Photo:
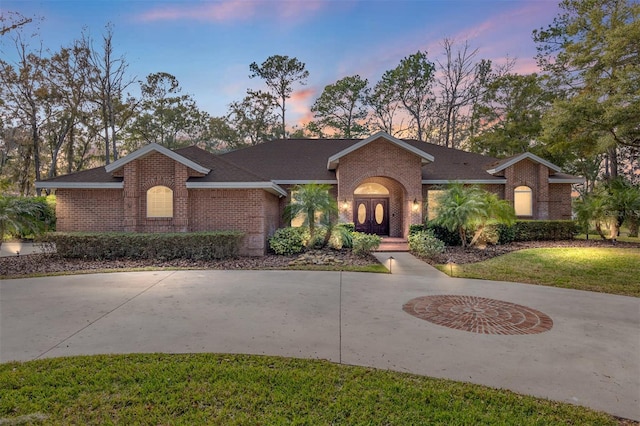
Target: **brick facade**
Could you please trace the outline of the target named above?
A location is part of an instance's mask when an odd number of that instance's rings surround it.
[[[336,173],[338,182],[337,189],[341,217],[350,222],[354,221],[353,210],[355,189],[363,183],[373,182],[381,184],[390,190],[389,203],[389,226],[390,236],[399,237],[408,235],[409,224],[422,223],[422,211],[413,207],[415,201],[418,205],[422,205],[421,162],[421,157],[381,138],[341,157]],[[345,200],[347,208],[342,207]]]
[[[123,191],[119,189],[57,189],[56,194],[56,230],[62,232],[88,232],[92,231],[111,232],[123,231],[123,208],[124,204]]]
[[[246,236],[240,250],[240,255],[260,256],[265,254],[267,247],[267,239],[279,226],[279,197],[260,189],[187,189],[186,182],[189,177],[202,175],[159,153],[154,153],[128,163],[123,167],[124,189],[57,189],[56,194],[57,231],[107,232],[112,231],[141,232],[181,232],[235,230],[244,232]],[[147,218],[147,190],[158,185],[166,186],[173,191],[173,218]]]
[[[254,178],[259,188],[269,184],[269,176],[262,178],[245,169],[234,168],[203,151],[186,151],[187,157],[154,147],[124,160],[108,175],[106,171],[96,182],[118,183],[117,176],[123,179],[123,189],[84,189],[75,184],[57,189],[57,230],[63,231],[187,232],[196,231],[235,230],[244,232],[246,236],[241,248],[242,255],[262,255],[266,252],[268,239],[278,228],[290,225],[283,220],[284,207],[290,202],[293,185],[283,184],[264,189],[250,188]],[[423,160],[433,158],[435,164],[445,164],[452,151],[447,151],[439,157],[428,154],[412,145],[383,134],[374,136],[353,150],[345,145],[331,157],[321,156],[316,166],[326,174],[320,180],[331,180],[333,173],[338,184],[332,186],[331,193],[338,202],[340,222],[354,222],[355,198],[367,198],[367,194],[354,196],[355,189],[366,183],[380,184],[389,191],[388,197],[370,194],[370,198],[388,198],[389,237],[407,237],[410,224],[422,223],[429,213],[427,204],[431,190],[442,189],[442,185],[423,184],[423,172],[429,174],[431,164],[423,166]],[[544,160],[530,156],[504,163],[489,174],[484,168],[477,171],[480,181],[502,176],[507,183],[480,185],[513,204],[515,187],[526,186],[532,190],[532,219],[571,219],[571,180],[565,176],[558,179],[567,183],[548,183],[554,172]],[[171,189],[173,197],[173,216],[169,218],[147,217],[147,191],[156,186],[164,186]],[[189,178],[207,177],[192,181],[206,184],[201,188],[187,188]],[[218,177],[234,188],[210,188],[220,185]],[[455,162],[449,159],[452,168],[470,164],[463,161]],[[206,167],[189,159],[201,157],[204,164],[214,164]],[[291,180],[304,182],[303,172]],[[320,162],[331,161],[329,170]],[[276,163],[279,157],[272,157],[269,164]],[[228,179],[229,173],[235,173],[235,180]],[[252,169],[259,168],[260,164],[254,164]],[[264,156],[254,156],[262,161]],[[442,176],[433,181],[443,181]]]

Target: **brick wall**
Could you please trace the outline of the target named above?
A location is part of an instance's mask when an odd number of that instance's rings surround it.
[[[243,255],[256,256],[264,255],[267,247],[267,238],[277,227],[278,197],[260,189],[190,189],[189,194],[189,231],[237,230],[246,233],[244,244],[239,253]]]
[[[414,199],[422,205],[421,164],[420,157],[381,138],[372,142],[341,158],[336,173],[338,180],[338,199],[340,203],[347,199],[347,209],[341,209],[341,215],[353,222],[353,210],[354,190],[364,182],[379,182],[390,190],[390,236],[407,236],[409,225],[422,222],[422,212],[418,208],[416,212],[412,207]]]
[[[559,219],[568,220],[572,219],[572,200],[571,195],[572,189],[570,184],[549,184],[549,217],[552,219]]]
[[[56,194],[56,214],[57,218],[56,229],[62,232],[82,231],[115,232],[124,230],[122,217],[123,205],[123,191],[119,189],[57,189]]]

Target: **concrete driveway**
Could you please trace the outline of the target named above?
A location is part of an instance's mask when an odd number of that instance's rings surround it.
[[[400,258],[392,274],[286,271],[168,271],[83,275],[0,281],[0,358],[1,362],[83,354],[147,352],[185,353],[196,352],[249,353],[325,359],[340,363],[375,367],[482,384],[546,398],[582,405],[640,421],[640,299],[520,284],[449,278],[434,270],[404,268]],[[550,316],[554,327],[543,333],[527,335],[495,335],[479,334],[438,325],[404,313],[403,305],[413,298],[431,295],[455,295],[478,296],[524,305]]]

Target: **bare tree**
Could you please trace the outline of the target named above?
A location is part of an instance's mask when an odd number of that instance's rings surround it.
[[[108,165],[112,156],[114,161],[118,159],[118,150],[117,137],[119,128],[123,127],[133,114],[133,105],[123,101],[124,92],[128,86],[136,80],[126,74],[128,65],[124,56],[115,57],[113,42],[113,28],[112,24],[107,24],[105,33],[103,34],[101,50],[94,50],[92,39],[85,34],[83,40],[91,52],[89,60],[91,65],[91,75],[90,80],[92,87],[92,101],[98,105],[101,118],[105,152],[105,161]],[[126,107],[118,110],[118,105]]]
[[[485,90],[489,79],[491,79],[491,62],[483,60],[476,61],[478,49],[472,49],[467,41],[457,48],[454,40],[446,38],[442,42],[444,61],[437,60],[438,72],[437,84],[440,90],[438,108],[440,114],[441,136],[440,141],[442,145],[453,148],[458,147],[461,142],[463,130],[467,121],[469,107],[481,94]],[[508,61],[506,65],[500,67],[497,74],[502,75],[512,68],[514,62]]]
[[[5,126],[18,127],[29,131],[29,146],[23,153],[18,182],[18,189],[21,195],[29,195],[31,188],[31,167],[33,167],[35,179],[39,180],[41,176],[41,126],[47,120],[46,111],[43,106],[50,94],[44,77],[45,71],[45,61],[42,56],[42,48],[32,52],[28,52],[28,46],[19,35],[14,38],[18,58],[14,66],[0,59],[0,84],[3,96],[2,107],[6,115]]]

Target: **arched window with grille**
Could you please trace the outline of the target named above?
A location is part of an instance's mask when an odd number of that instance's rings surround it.
[[[152,218],[173,218],[173,191],[169,188],[165,186],[154,186],[147,191],[147,217]]]

